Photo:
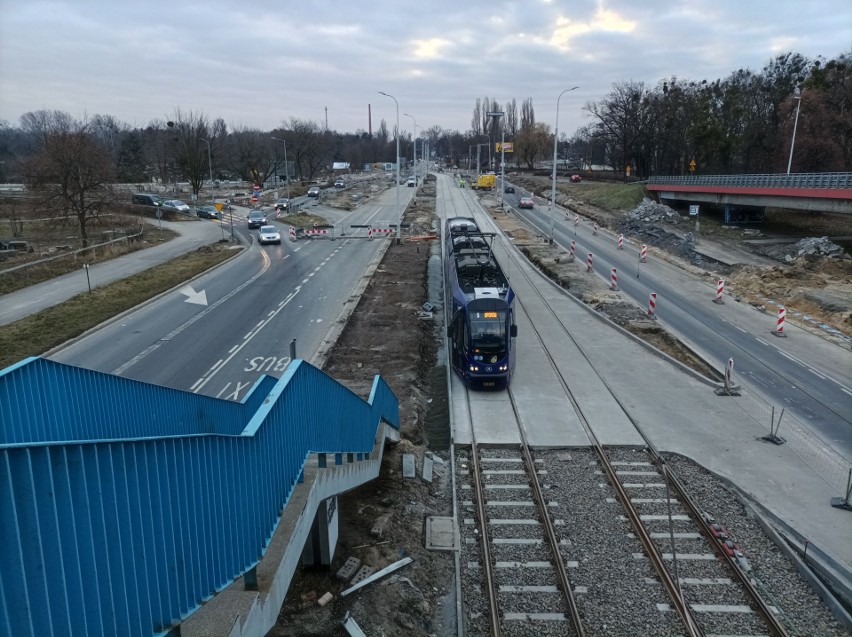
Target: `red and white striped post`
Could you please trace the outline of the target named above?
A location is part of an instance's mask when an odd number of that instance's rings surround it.
[[[611,290],[616,291],[618,291],[617,280],[617,273],[616,268],[612,268],[611,271]]]
[[[780,306],[778,312],[776,329],[772,333],[779,337],[786,337],[786,334],[784,332],[784,327],[786,312],[785,306]]]
[[[587,272],[591,272],[592,270],[593,257],[592,253],[588,253],[587,256]]]
[[[289,239],[292,241],[296,241],[296,232],[295,227],[291,226],[289,226]]]
[[[570,256],[573,257],[575,256],[575,242],[576,241],[572,240],[570,246]]]
[[[593,235],[596,236],[597,236],[598,227],[597,223],[594,223],[593,228]]]
[[[641,251],[640,260],[642,263],[646,263],[647,259],[647,245],[642,243],[641,247]]]
[[[372,240],[373,238],[373,228],[371,227],[369,228],[368,229],[368,239]]]
[[[719,304],[724,304],[723,296],[725,283],[723,279],[719,279],[717,285],[716,295],[713,302]]]
[[[623,250],[624,239],[623,234],[620,234],[618,240],[618,250]]]
[[[651,291],[649,301],[648,316],[654,316],[655,310],[657,293]]]

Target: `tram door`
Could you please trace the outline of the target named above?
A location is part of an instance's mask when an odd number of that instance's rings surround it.
[[[466,332],[465,327],[465,311],[457,311],[453,317],[448,330],[448,334],[450,338],[450,346],[451,350],[450,354],[452,367],[464,371],[465,367],[465,336]]]

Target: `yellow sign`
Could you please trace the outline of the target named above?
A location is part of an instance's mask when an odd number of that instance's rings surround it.
[[[510,143],[501,143],[499,142],[495,144],[496,148],[496,152],[500,152],[511,153],[513,152],[513,143],[509,142]]]
[[[220,212],[221,212],[224,206],[224,204],[222,203],[214,203],[215,208]]]
[[[689,170],[692,172],[694,172],[696,168],[696,163],[694,159],[692,161],[691,159],[689,166]]]
[[[631,172],[631,168],[629,164],[628,164],[626,168],[626,175],[629,176],[630,176]]]

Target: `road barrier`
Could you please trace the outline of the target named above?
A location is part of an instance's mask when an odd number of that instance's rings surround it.
[[[646,263],[647,259],[647,245],[642,243],[641,248],[641,253],[640,260],[642,263]]]
[[[611,290],[616,291],[618,291],[617,280],[617,273],[616,268],[612,268],[611,271]]]
[[[623,250],[624,241],[624,237],[623,234],[620,234],[618,240],[618,250]]]
[[[323,228],[321,229],[305,229],[305,235],[310,237],[319,236],[327,236],[329,233],[328,229]]]
[[[572,240],[570,246],[570,256],[573,257],[574,257],[575,253],[575,242],[576,241]]]
[[[713,302],[719,304],[724,304],[723,296],[724,290],[724,285],[725,283],[723,279],[719,279],[717,285],[716,295]]]
[[[593,257],[592,253],[588,253],[587,258],[587,272],[591,272],[592,270]]]
[[[782,337],[786,337],[786,334],[784,332],[784,327],[786,312],[785,306],[780,306],[778,312],[776,329],[772,332],[775,336]]]
[[[598,230],[598,226],[595,222],[593,225],[593,235],[596,236],[597,236]]]
[[[657,293],[651,291],[650,295],[649,302],[648,316],[654,316],[655,310]]]
[[[368,238],[372,240],[374,236],[389,236],[395,232],[395,228],[374,228],[370,227],[368,231]]]
[[[296,230],[294,226],[289,226],[289,239],[292,241],[296,241]]]

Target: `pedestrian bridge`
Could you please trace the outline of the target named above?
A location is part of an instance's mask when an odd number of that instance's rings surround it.
[[[280,380],[264,375],[240,403],[171,389],[32,357],[0,372],[0,634],[20,636],[69,635],[264,635],[274,624],[299,561],[330,563],[336,539],[336,495],[378,477],[385,441],[399,441],[397,399],[381,377],[376,375],[368,401],[302,360],[293,360]]]
[[[763,209],[769,207],[792,209],[813,212],[852,213],[852,173],[808,173],[802,174],[705,175],[693,176],[652,176],[645,184],[648,191],[655,193],[659,199],[695,203],[705,202],[725,206],[725,223],[736,223],[739,219],[738,210],[759,210],[761,218]]]

